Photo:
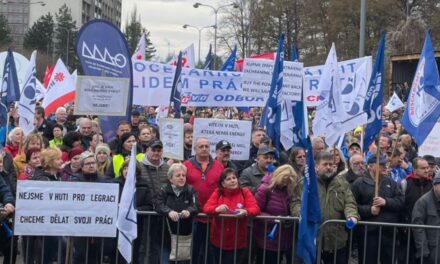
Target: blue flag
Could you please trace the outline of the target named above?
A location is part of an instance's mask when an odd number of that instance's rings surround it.
[[[292,128],[293,134],[293,140],[294,146],[302,147],[305,148],[306,146],[306,141],[308,126],[307,128],[307,123],[305,119],[307,116],[305,111],[304,100],[300,101],[292,101],[292,112],[295,126]]]
[[[210,43],[209,51],[205,59],[205,62],[203,68],[205,70],[212,70],[213,68],[213,61],[212,50],[212,46]]]
[[[298,61],[298,57],[296,48],[295,44],[292,44],[291,51],[291,61]]]
[[[3,79],[1,89],[0,117],[0,125],[6,127],[8,110],[11,104],[19,100],[20,95],[20,91],[19,86],[16,69],[15,63],[12,50],[8,49],[7,55],[5,61],[3,75]]]
[[[267,132],[267,135],[271,138],[273,146],[278,149],[280,144],[281,129],[280,127],[281,123],[282,103],[282,99],[280,95],[283,83],[283,75],[284,53],[283,47],[284,41],[284,33],[282,33],[279,38],[277,52],[272,79],[271,86],[269,92],[269,96],[265,108],[263,112],[264,120],[264,126]]]
[[[179,52],[176,68],[175,74],[174,76],[173,83],[170,100],[173,104],[174,114],[175,112],[175,118],[180,118],[181,114],[181,86],[179,85],[182,69],[182,52]]]
[[[220,70],[221,71],[234,71],[236,59],[236,54],[237,46],[235,45],[233,50],[232,51],[232,52],[226,60],[224,64],[222,66]]]
[[[83,69],[85,75],[92,76],[101,76],[112,77],[129,78],[129,86],[127,107],[126,112],[126,116],[100,116],[101,127],[105,141],[108,142],[116,135],[115,130],[117,123],[123,120],[130,120],[133,95],[133,75],[131,57],[127,42],[124,36],[118,28],[108,21],[100,19],[94,19],[83,25],[80,30],[76,39],[75,50]]]
[[[363,147],[364,152],[368,151],[368,146],[373,142],[376,135],[380,132],[382,123],[382,112],[383,90],[384,66],[385,35],[386,33],[382,32],[377,51],[375,61],[366,96],[364,104],[364,112],[366,112],[368,116],[368,122],[365,131]]]
[[[307,138],[306,149],[307,153],[306,154],[307,157],[304,175],[301,201],[300,218],[298,234],[297,255],[307,264],[316,263],[316,240],[319,224],[320,226],[321,218],[320,203],[314,161],[313,153],[310,138]]]
[[[412,136],[419,146],[422,144],[431,131],[440,115],[440,80],[437,66],[432,46],[430,35],[430,31],[427,31],[423,48],[418,64],[406,105],[402,121],[402,125]]]

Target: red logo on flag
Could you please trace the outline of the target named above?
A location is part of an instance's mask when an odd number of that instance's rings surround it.
[[[64,79],[64,74],[61,72],[59,72],[55,74],[54,80],[58,82],[62,82]]]
[[[139,60],[142,60],[142,55],[140,54],[138,54],[136,58]]]

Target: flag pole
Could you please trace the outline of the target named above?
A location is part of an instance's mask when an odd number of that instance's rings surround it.
[[[8,110],[7,114],[6,123],[5,132],[6,130],[5,137],[5,145],[2,147],[5,147],[7,143],[8,135],[9,131],[10,113]]]
[[[375,197],[378,197],[379,195],[379,178],[380,154],[380,146],[379,141],[380,135],[377,136],[376,154],[376,163],[375,180]]]

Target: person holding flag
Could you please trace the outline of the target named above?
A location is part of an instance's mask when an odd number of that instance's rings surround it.
[[[301,191],[294,193],[291,204],[291,213],[295,216],[300,216],[297,251],[297,255],[302,258],[305,263],[310,264],[316,262],[316,246],[314,242],[316,238],[318,225],[328,220],[345,220],[357,223],[359,216],[357,209],[356,202],[350,188],[349,184],[343,176],[337,175],[334,169],[334,156],[328,151],[320,152],[313,162],[312,147],[308,139],[307,150],[307,163],[305,171],[305,175],[299,186]],[[321,257],[322,263],[336,263],[344,264],[348,263],[348,252],[347,245],[348,233],[343,225],[337,224],[335,225],[328,225],[323,228],[321,232],[322,236],[321,243]]]

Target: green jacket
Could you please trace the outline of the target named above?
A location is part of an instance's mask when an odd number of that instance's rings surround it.
[[[344,220],[351,216],[359,219],[356,202],[350,188],[349,184],[344,177],[339,175],[334,177],[327,187],[324,181],[318,176],[318,188],[320,200],[320,204],[322,223],[328,220]],[[323,229],[319,229],[322,236],[322,249],[325,251],[331,251],[345,247],[348,235],[344,225],[340,224],[326,224]],[[290,206],[292,215],[298,217],[300,214],[302,187],[302,180],[300,181],[298,191],[294,193]]]

